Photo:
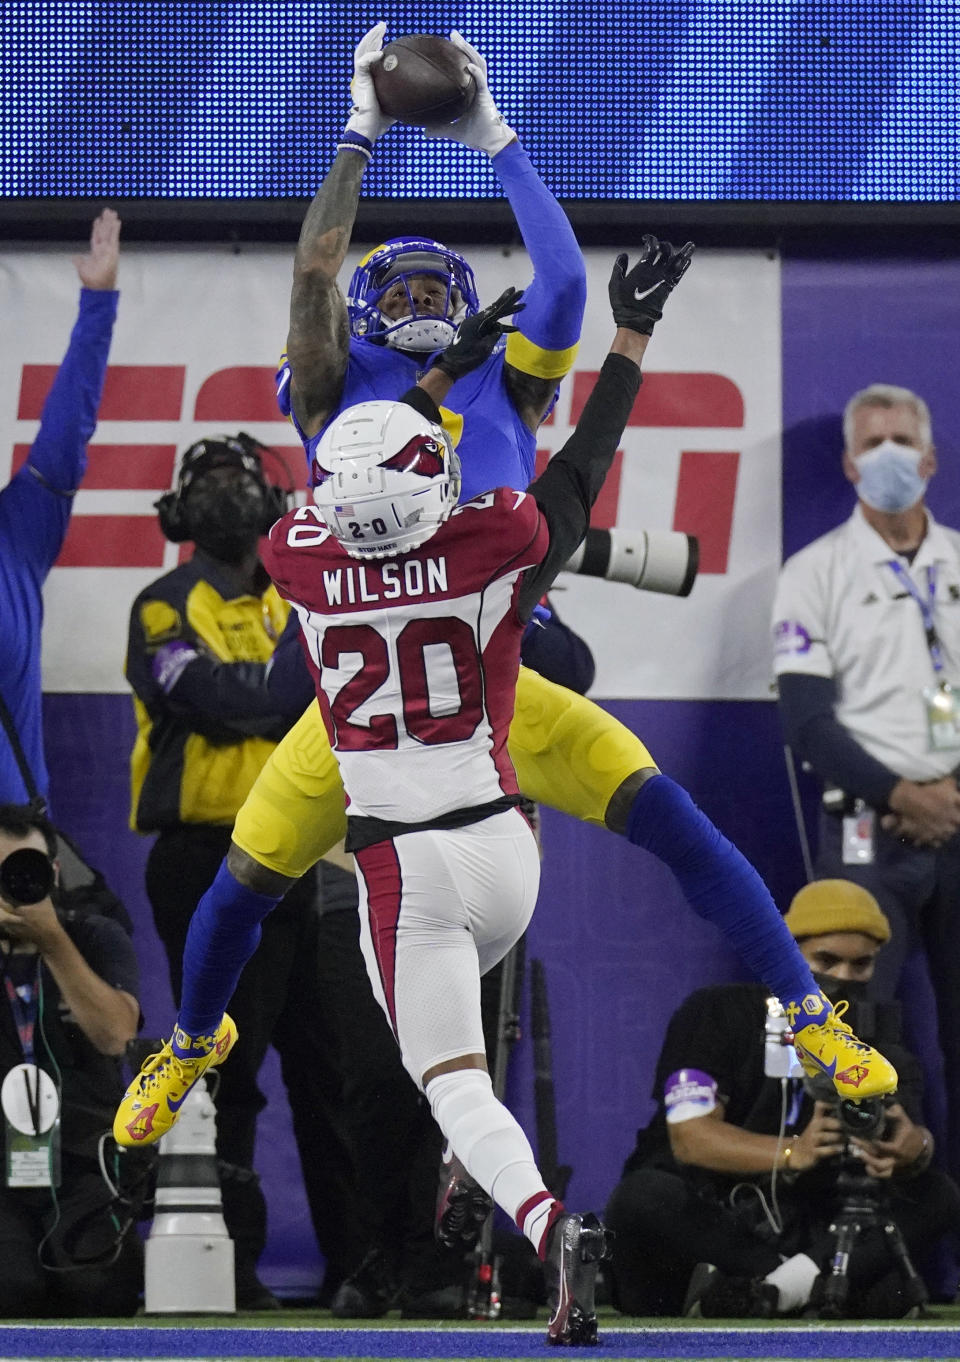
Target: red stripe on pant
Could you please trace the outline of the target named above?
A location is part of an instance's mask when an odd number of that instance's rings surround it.
[[[396,936],[402,898],[402,877],[399,861],[393,841],[387,840],[356,852],[355,857],[366,887],[371,935],[389,1016],[395,1035],[397,1030],[395,992]]]
[[[549,1191],[545,1190],[534,1194],[521,1204],[515,1215],[515,1221],[522,1234],[526,1217],[539,1205],[546,1201],[554,1199]]]
[[[525,1222],[530,1213],[545,1202],[552,1202],[547,1217],[541,1230],[537,1248],[538,1256],[544,1261],[550,1232],[555,1222],[565,1210],[564,1203],[554,1198],[550,1191],[541,1191],[524,1201],[516,1212],[515,1222],[521,1233],[525,1233]]]

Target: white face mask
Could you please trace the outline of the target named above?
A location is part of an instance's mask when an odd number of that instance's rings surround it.
[[[929,480],[919,475],[918,466],[923,456],[920,450],[888,440],[854,459],[859,475],[856,490],[860,499],[873,509],[882,512],[903,512],[918,503],[924,495]]]
[[[413,316],[397,321],[384,317],[385,324],[394,329],[387,332],[385,342],[388,347],[408,351],[427,354],[451,344],[456,334],[458,324],[447,319],[434,316]]]

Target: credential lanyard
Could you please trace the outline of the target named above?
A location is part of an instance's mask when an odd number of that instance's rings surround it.
[[[38,1011],[38,1002],[40,982],[39,977],[40,965],[38,960],[33,980],[15,985],[8,972],[4,972],[4,983],[16,1026],[25,1063],[34,1063],[34,1032]]]
[[[804,1094],[804,1088],[802,1082],[795,1079],[790,1080],[791,1094],[790,1104],[785,1123],[785,1127],[792,1130],[798,1122]]]
[[[937,583],[937,564],[931,564],[926,567],[927,595],[923,596],[902,563],[892,559],[888,564],[902,586],[917,604],[920,610],[931,661],[935,672],[938,676],[944,671],[944,665],[941,645],[936,629],[933,612]]]
[[[16,985],[10,975],[11,958],[8,958],[4,972],[4,983],[16,1026],[25,1065],[31,1067],[23,1070],[28,1106],[33,1122],[35,1134],[39,1134],[40,1100],[40,1074],[36,1067],[34,1056],[34,1033],[38,1014],[40,990],[40,961],[38,957],[32,980],[24,980]],[[30,1076],[32,1071],[35,1083],[31,1087]]]

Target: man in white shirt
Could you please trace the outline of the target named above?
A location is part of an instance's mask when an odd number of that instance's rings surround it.
[[[850,519],[789,559],[781,571],[774,610],[775,667],[786,739],[794,752],[823,782],[826,794],[815,874],[856,880],[877,896],[893,927],[893,938],[875,977],[878,997],[893,996],[906,958],[919,940],[925,947],[938,1007],[938,1024],[946,1070],[949,1119],[948,1167],[960,1172],[960,937],[960,800],[955,774],[960,763],[960,534],[935,522],[924,502],[926,486],[937,467],[928,407],[916,393],[877,383],[851,397],[844,414],[844,472],[857,491],[858,503]]]

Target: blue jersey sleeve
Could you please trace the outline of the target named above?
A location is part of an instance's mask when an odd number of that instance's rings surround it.
[[[0,524],[24,562],[42,579],[58,556],[66,532],[74,495],[86,470],[86,447],[95,429],[119,295],[115,291],[81,290],[79,315],[73,329],[68,348],[43,407],[40,426],[27,461],[0,496]]]
[[[517,315],[520,343],[512,336],[507,359],[514,366],[544,377],[559,377],[570,368],[580,335],[586,300],[586,272],[581,250],[566,214],[535,171],[525,150],[515,141],[493,157],[492,164],[509,201],[535,272],[533,280],[524,293],[524,310]],[[553,361],[534,352],[560,352]]]

